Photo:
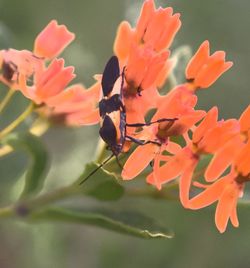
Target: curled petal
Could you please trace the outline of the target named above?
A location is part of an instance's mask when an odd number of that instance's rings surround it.
[[[69,32],[65,25],[58,25],[57,21],[56,20],[52,20],[42,31],[37,37],[35,41],[34,48],[34,52],[37,56],[42,57],[49,59],[51,59],[59,55],[64,49],[70,43],[74,40],[75,36],[73,33]]]

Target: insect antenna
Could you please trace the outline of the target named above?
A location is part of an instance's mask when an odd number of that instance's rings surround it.
[[[107,162],[111,160],[111,158],[115,155],[114,153],[112,154],[105,160],[95,169],[80,182],[79,185],[81,185],[85,182],[94,174],[107,163]]]

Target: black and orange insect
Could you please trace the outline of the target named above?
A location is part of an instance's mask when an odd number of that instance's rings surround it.
[[[155,123],[159,123],[165,121],[173,121],[177,119],[162,119],[149,123],[145,123],[127,124],[126,119],[126,109],[123,98],[123,91],[125,76],[125,66],[121,73],[117,56],[112,56],[107,63],[104,70],[101,83],[103,95],[102,99],[99,103],[99,110],[102,121],[101,126],[99,132],[100,136],[107,145],[107,149],[111,150],[112,154],[102,163],[85,178],[80,184],[84,182],[99,169],[102,167],[114,156],[116,157],[118,165],[122,168],[121,164],[119,163],[118,156],[123,150],[125,141],[131,141],[139,145],[144,145],[148,143],[158,143],[154,141],[147,141],[139,140],[131,136],[127,135],[127,127],[139,127],[148,126]],[[114,86],[121,76],[121,82],[119,88],[114,88]],[[138,92],[139,96],[141,94]]]

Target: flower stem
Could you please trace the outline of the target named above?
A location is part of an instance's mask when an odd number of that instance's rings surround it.
[[[9,89],[6,95],[0,103],[0,114],[2,113],[4,109],[7,105],[11,99],[15,92],[15,90],[11,89]]]
[[[13,207],[9,206],[2,208],[0,208],[0,218],[8,218],[12,216],[13,214]]]
[[[30,215],[31,213],[39,210],[44,207],[53,203],[64,199],[75,194],[79,194],[76,190],[74,185],[68,185],[70,186],[63,187],[36,197],[29,199],[20,201],[15,204],[6,207],[0,208],[0,218],[9,218],[13,216],[25,217]]]
[[[33,199],[24,200],[20,201],[16,206],[16,210],[17,214],[23,216],[22,213],[26,213],[29,214],[39,209],[55,202],[66,198],[77,193],[75,186],[71,184],[71,185],[59,188],[51,192],[46,193],[37,197],[31,198]]]
[[[34,108],[34,104],[32,103],[29,104],[29,105],[21,115],[13,121],[13,122],[0,132],[0,139],[2,138],[11,132],[27,118],[32,112]]]

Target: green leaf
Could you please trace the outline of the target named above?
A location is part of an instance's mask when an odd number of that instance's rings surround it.
[[[29,197],[38,193],[42,188],[46,173],[46,169],[48,161],[48,156],[43,144],[39,138],[29,133],[14,133],[9,135],[3,139],[2,143],[10,145],[14,150],[23,150],[27,152],[31,157],[31,163],[26,173],[25,178],[25,184],[21,195],[21,199]]]
[[[129,235],[141,238],[151,239],[156,238],[173,238],[173,233],[160,225],[153,219],[143,215],[136,212],[113,212],[105,210],[89,211],[83,211],[70,209],[60,208],[50,208],[48,209],[34,213],[30,216],[30,220],[37,221],[50,221],[65,222],[90,225],[96,226],[113,231],[120,233]]]
[[[85,168],[84,172],[80,177],[74,185],[80,189],[78,190],[87,195],[91,196],[99,200],[106,201],[110,201],[117,200],[123,196],[124,192],[124,188],[119,184],[117,179],[115,175],[101,168],[87,179],[83,184],[79,185],[79,184],[87,178],[89,174],[91,174],[94,170],[98,168],[99,166],[98,164],[91,162],[93,163],[88,163]]]

